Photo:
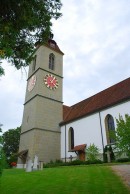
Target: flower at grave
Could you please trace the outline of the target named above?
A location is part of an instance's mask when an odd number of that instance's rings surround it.
[[[15,162],[11,162],[11,166],[14,167],[18,164]]]

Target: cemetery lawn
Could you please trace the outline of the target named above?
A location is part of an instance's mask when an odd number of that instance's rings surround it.
[[[0,179],[0,193],[3,194],[39,194],[129,194],[130,192],[127,188],[122,182],[120,178],[115,174],[114,173],[109,166],[100,166],[93,165],[89,166],[78,166],[50,168],[46,168],[41,171],[27,172],[23,170],[19,169],[10,169],[4,170],[2,177]]]

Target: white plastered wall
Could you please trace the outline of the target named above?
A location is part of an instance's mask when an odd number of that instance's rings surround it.
[[[78,120],[61,127],[61,158],[65,158],[65,126],[66,128],[66,158],[69,158],[71,154],[74,157],[76,157],[76,154],[73,152],[67,152],[69,151],[68,142],[68,132],[71,126],[74,130],[74,146],[80,145],[83,144],[87,144],[87,146],[88,146],[93,143],[101,149],[102,149],[101,131],[100,129],[99,114],[97,113],[92,115]]]
[[[106,136],[105,122],[105,118],[107,115],[108,114],[112,115],[114,119],[115,126],[116,128],[116,117],[117,119],[119,118],[119,114],[123,116],[123,118],[125,114],[129,114],[130,116],[130,101],[127,101],[127,102],[108,108],[100,112],[101,120],[101,125],[100,127],[100,123],[99,112],[96,113],[85,117],[81,119],[74,121],[61,127],[61,158],[69,158],[71,154],[74,158],[77,155],[73,152],[69,152],[68,141],[68,132],[70,127],[72,127],[74,130],[74,146],[76,146],[82,144],[87,144],[87,146],[88,146],[93,143],[99,148],[101,153],[103,152],[102,140],[101,131],[101,126],[102,126],[103,141],[104,147],[107,143]],[[65,127],[66,129],[66,139],[65,136]],[[66,144],[66,148],[65,149],[65,144]],[[66,150],[66,155],[65,153]]]

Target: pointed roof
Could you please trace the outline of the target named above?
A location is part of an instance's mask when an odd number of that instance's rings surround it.
[[[63,120],[64,118],[63,122],[60,123],[61,126],[65,124],[91,114],[112,106],[123,102],[129,100],[130,100],[130,78],[128,78],[124,80],[102,91],[74,105],[69,107],[67,106],[63,106],[63,116],[64,114]]]
[[[35,44],[36,49],[35,50],[33,54],[34,54],[39,47],[43,45],[50,48],[55,51],[63,55],[65,54],[60,50],[60,49],[56,42],[57,41],[55,41],[51,39],[50,39],[46,42],[41,42],[37,41]]]

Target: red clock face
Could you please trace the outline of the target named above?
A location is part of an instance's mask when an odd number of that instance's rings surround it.
[[[47,74],[44,79],[45,85],[50,89],[54,89],[58,88],[58,84],[59,86],[57,78],[54,76],[50,74]]]
[[[29,80],[28,86],[28,90],[29,92],[34,88],[36,81],[36,75],[33,75]]]

